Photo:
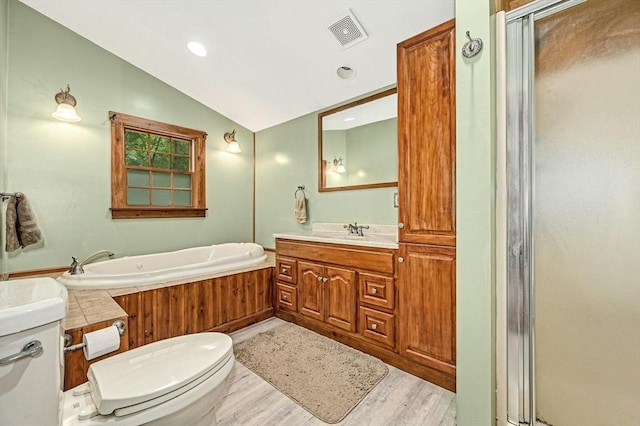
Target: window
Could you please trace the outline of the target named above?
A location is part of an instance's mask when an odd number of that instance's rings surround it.
[[[197,217],[204,217],[206,213],[205,190],[205,132],[109,111],[112,133],[112,219],[137,218]]]

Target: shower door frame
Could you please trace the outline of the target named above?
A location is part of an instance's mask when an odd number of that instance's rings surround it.
[[[506,14],[506,200],[507,204],[506,221],[506,305],[507,334],[506,338],[507,390],[507,422],[513,425],[535,425],[536,416],[535,385],[535,365],[534,361],[535,343],[534,292],[535,288],[533,256],[534,248],[532,216],[535,148],[534,84],[535,76],[535,21],[579,4],[587,0],[537,0]]]

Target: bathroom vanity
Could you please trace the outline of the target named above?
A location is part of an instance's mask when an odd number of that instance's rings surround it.
[[[404,305],[420,303],[423,309],[433,312],[434,317],[450,310],[431,303],[428,299],[410,302],[400,300],[397,285],[398,273],[403,261],[399,256],[396,227],[391,225],[392,235],[374,234],[360,238],[350,239],[346,231],[320,232],[316,229],[308,234],[275,234],[276,243],[275,296],[276,316],[325,335],[381,359],[390,364],[451,390],[455,390],[455,370],[441,363],[415,356],[403,350],[401,336],[403,332]],[[434,347],[440,345],[451,347],[453,336],[449,335],[449,341],[433,340]],[[431,330],[413,324],[414,332],[430,334]]]

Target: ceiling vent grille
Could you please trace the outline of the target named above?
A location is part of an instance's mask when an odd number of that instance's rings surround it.
[[[368,36],[362,26],[357,20],[351,11],[347,9],[347,11],[334,19],[328,23],[328,29],[340,47],[344,50],[368,38]]]

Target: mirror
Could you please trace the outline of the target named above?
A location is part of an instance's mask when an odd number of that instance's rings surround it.
[[[397,186],[398,174],[397,129],[397,89],[393,88],[359,100],[332,109],[318,114],[318,159],[319,191],[322,192]]]

